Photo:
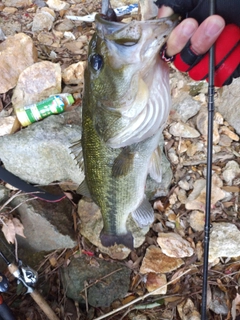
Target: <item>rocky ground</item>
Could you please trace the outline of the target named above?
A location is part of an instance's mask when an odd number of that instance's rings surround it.
[[[43,185],[59,180],[62,189],[67,192],[68,198],[55,205],[36,200],[26,202],[27,196],[15,197],[10,207],[20,207],[14,211],[8,206],[8,200],[18,192],[2,181],[0,188],[2,232],[1,243],[5,239],[16,245],[3,244],[0,248],[12,260],[11,252],[39,271],[38,289],[60,319],[130,319],[139,320],[158,319],[191,320],[200,319],[203,254],[203,234],[205,214],[207,134],[207,82],[192,82],[188,76],[180,73],[171,66],[170,78],[173,106],[164,132],[163,179],[161,186],[154,186],[156,197],[151,199],[155,212],[155,221],[149,230],[139,230],[133,225],[136,249],[131,252],[119,245],[109,250],[101,246],[98,235],[101,229],[101,216],[97,207],[86,199],[81,199],[76,190],[83,178],[83,173],[68,150],[72,142],[81,136],[81,103],[83,83],[82,73],[86,59],[88,42],[94,31],[94,23],[67,19],[66,16],[84,16],[101,10],[101,1],[82,1],[4,0],[0,5],[0,74],[0,158],[6,168],[27,181]],[[231,85],[223,89],[216,89],[215,98],[216,111],[214,116],[211,233],[209,254],[208,319],[237,319],[240,312],[239,288],[240,250],[239,190],[240,180],[240,107],[239,80],[235,80]],[[13,109],[42,99],[59,92],[71,92],[76,101],[72,109],[62,115],[53,116],[23,129],[15,127],[15,134],[10,135],[16,118]],[[1,271],[9,277],[10,287],[4,298],[11,307],[17,319],[47,319],[29,295],[20,295],[21,290],[2,263]],[[126,2],[112,1],[112,5],[123,6]],[[48,140],[49,152],[42,153]]]

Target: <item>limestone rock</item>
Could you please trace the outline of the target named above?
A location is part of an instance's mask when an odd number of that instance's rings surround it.
[[[208,114],[206,110],[204,110],[199,113],[197,117],[197,122],[196,120],[198,130],[199,130],[205,139],[206,140],[207,140],[208,130]],[[214,121],[213,126],[213,143],[216,144],[219,142],[220,138],[220,136],[218,130],[219,125],[217,121]]]
[[[6,7],[3,9],[3,13],[11,15],[18,11],[18,9],[14,7]]]
[[[75,63],[64,69],[62,74],[62,78],[65,84],[76,84],[83,83],[84,79],[83,78],[84,74],[84,70],[86,66],[86,61],[81,61],[77,63]]]
[[[181,266],[184,262],[182,259],[169,257],[164,254],[161,249],[157,247],[152,245],[152,246],[148,247],[140,269],[140,273],[145,274],[150,272],[159,273],[165,273],[170,272],[176,269]]]
[[[37,51],[35,47],[31,38],[23,33],[18,33],[13,36],[9,36],[4,42],[0,43],[0,75],[1,73],[0,82],[0,93],[4,93],[16,86],[20,73],[33,64],[37,61]]]
[[[61,269],[62,281],[67,296],[75,301],[85,304],[86,300],[92,307],[109,307],[114,300],[122,298],[127,294],[129,287],[131,270],[119,262],[114,261],[114,263],[102,259],[90,258],[83,255],[78,258],[74,258],[68,266]],[[84,299],[86,293],[87,293],[87,297]],[[99,281],[99,279],[103,279],[103,281]]]
[[[192,211],[189,217],[189,222],[191,227],[196,231],[202,231],[204,230],[205,220],[205,214],[202,212],[195,210],[193,211]]]
[[[67,198],[55,203],[51,203],[40,200],[25,201],[30,199],[28,196],[20,196],[22,197],[17,197],[10,203],[15,207],[19,207],[16,209],[20,217],[20,219],[24,227],[24,234],[26,238],[18,237],[18,242],[27,249],[28,246],[38,251],[49,251],[59,249],[75,247],[76,243],[72,226],[72,205]]]
[[[81,234],[85,237],[92,243],[99,248],[100,251],[107,254],[114,259],[121,260],[127,258],[131,250],[122,245],[116,245],[109,247],[104,247],[100,240],[100,233],[103,227],[103,223],[102,216],[100,210],[96,204],[92,201],[80,200],[78,207],[78,212],[81,222],[80,226],[80,230]],[[134,247],[139,247],[145,240],[145,236],[149,229],[148,227],[142,229],[138,227],[130,215],[127,221],[127,226],[128,230],[132,232],[134,239]]]
[[[178,122],[174,124],[170,127],[170,128],[169,132],[173,135],[175,136],[179,136],[185,138],[196,138],[200,136],[200,133],[192,127],[184,123]]]
[[[39,122],[37,122],[14,134],[0,137],[1,158],[7,170],[18,176],[24,180],[34,184],[40,184],[45,185],[55,181],[63,181],[70,180],[79,185],[83,181],[84,177],[83,171],[79,167],[71,151],[70,146],[75,142],[81,138],[81,114],[80,110],[66,112],[60,115],[53,115]]]
[[[197,152],[202,152],[203,154],[204,150],[204,143],[201,141],[197,142],[193,141],[195,142],[189,144],[187,150],[187,154],[189,157],[193,157]]]
[[[233,179],[237,177],[240,173],[240,168],[239,164],[235,161],[232,160],[227,163],[223,170],[223,178],[226,182],[228,185],[232,185],[232,183]]]
[[[0,21],[0,25],[2,30],[6,36],[7,37],[16,35],[18,33],[22,33],[22,25],[20,21],[14,21],[11,19],[7,20],[3,20],[5,21],[1,23],[1,19]],[[5,40],[7,38],[4,38],[1,40]],[[1,7],[1,2],[0,5]]]
[[[220,96],[220,100],[218,104],[218,110],[228,122],[231,126],[233,126],[237,133],[240,134],[240,107],[239,109],[240,101],[239,89],[240,83],[240,78],[238,78],[233,80],[232,84],[228,86],[224,86],[223,89],[222,95]]]
[[[71,5],[67,3],[67,2],[59,0],[49,0],[46,2],[48,6],[52,9],[56,11],[65,10],[67,10],[70,6]]]
[[[44,30],[50,31],[52,28],[54,20],[54,15],[49,12],[46,11],[45,8],[43,8],[38,12],[37,12],[33,19],[32,30],[34,32],[36,32]]]
[[[22,7],[26,7],[32,5],[33,1],[31,0],[3,0],[3,2],[5,6],[14,7],[20,8]]]
[[[47,98],[51,95],[61,92],[61,68],[58,63],[54,63],[47,61],[42,61],[35,64],[25,69],[20,75],[15,89],[12,98],[12,103],[15,108],[26,106],[40,101]]]
[[[56,30],[60,32],[64,32],[73,30],[74,26],[74,24],[71,20],[67,19],[64,19],[59,22],[59,23],[57,22],[55,27],[53,28]]]
[[[65,48],[75,54],[80,54],[82,53],[82,49],[84,45],[82,41],[74,40],[76,41],[70,41],[64,44]]]
[[[194,251],[189,242],[181,237],[181,236],[177,234],[172,232],[167,232],[169,233],[159,233],[158,236],[157,241],[162,250],[162,252],[166,255],[170,257],[179,258],[188,257],[193,255]]]
[[[185,96],[185,98],[180,102],[176,101],[176,103],[173,98],[173,104],[172,109],[176,111],[176,114],[174,114],[174,118],[178,118],[181,119],[182,122],[186,122],[189,119],[196,115],[200,109],[201,105],[201,103],[195,100],[191,97],[189,96]]]
[[[239,141],[240,137],[239,139],[239,135],[236,134],[227,127],[226,126],[222,126],[220,132],[224,134],[229,138],[232,140],[237,141]]]
[[[194,188],[192,192],[189,196],[186,202],[186,209],[191,210],[195,210],[193,209],[199,210],[204,212],[205,210],[206,190],[206,180],[204,179],[198,179],[200,180],[196,180],[194,184]],[[213,207],[216,203],[216,202],[224,198],[225,197],[225,193],[218,185],[218,181],[213,175],[212,184],[211,204]]]
[[[211,229],[211,233],[209,251],[209,261],[212,262],[216,259],[220,257],[236,257],[240,256],[240,232],[237,227],[233,224],[224,222],[221,222],[217,223],[213,223],[213,228]]]

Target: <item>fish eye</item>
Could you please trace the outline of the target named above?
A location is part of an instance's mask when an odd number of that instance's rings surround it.
[[[98,54],[95,54],[91,56],[90,61],[92,68],[96,71],[100,70],[102,68],[103,64],[103,60],[102,56]]]

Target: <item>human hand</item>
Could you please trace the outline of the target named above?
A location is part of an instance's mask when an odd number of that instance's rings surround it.
[[[172,32],[168,40],[165,55],[170,57],[175,55],[174,64],[181,71],[185,71],[189,72],[189,76],[196,80],[201,80],[207,78],[208,74],[208,54],[204,55],[216,40],[216,54],[215,65],[220,66],[215,74],[215,85],[220,86],[231,83],[232,77],[236,77],[240,76],[240,70],[239,66],[240,56],[240,47],[239,42],[240,34],[240,30],[238,26],[232,24],[225,27],[225,21],[221,16],[215,15],[207,17],[207,6],[205,9],[197,10],[198,16],[198,20],[203,22],[199,25],[197,20],[193,18],[188,18],[182,21]],[[169,16],[169,15],[173,14],[173,9],[162,5],[159,10],[159,17]],[[226,21],[231,21],[231,16],[220,10],[222,13]],[[236,15],[234,13],[232,20],[239,23],[239,19],[235,19]],[[170,2],[174,9],[177,10],[174,6],[176,0]],[[240,11],[240,7],[239,5],[235,7],[235,11]],[[184,6],[190,3],[185,0]],[[192,11],[192,8],[187,8],[191,11]],[[203,3],[205,1],[198,1]]]

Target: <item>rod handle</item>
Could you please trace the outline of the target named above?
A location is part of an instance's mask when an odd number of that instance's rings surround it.
[[[37,290],[33,290],[32,294],[31,292],[30,294],[34,300],[45,314],[48,318],[50,320],[59,320],[59,319],[53,311],[46,301],[42,296]]]

